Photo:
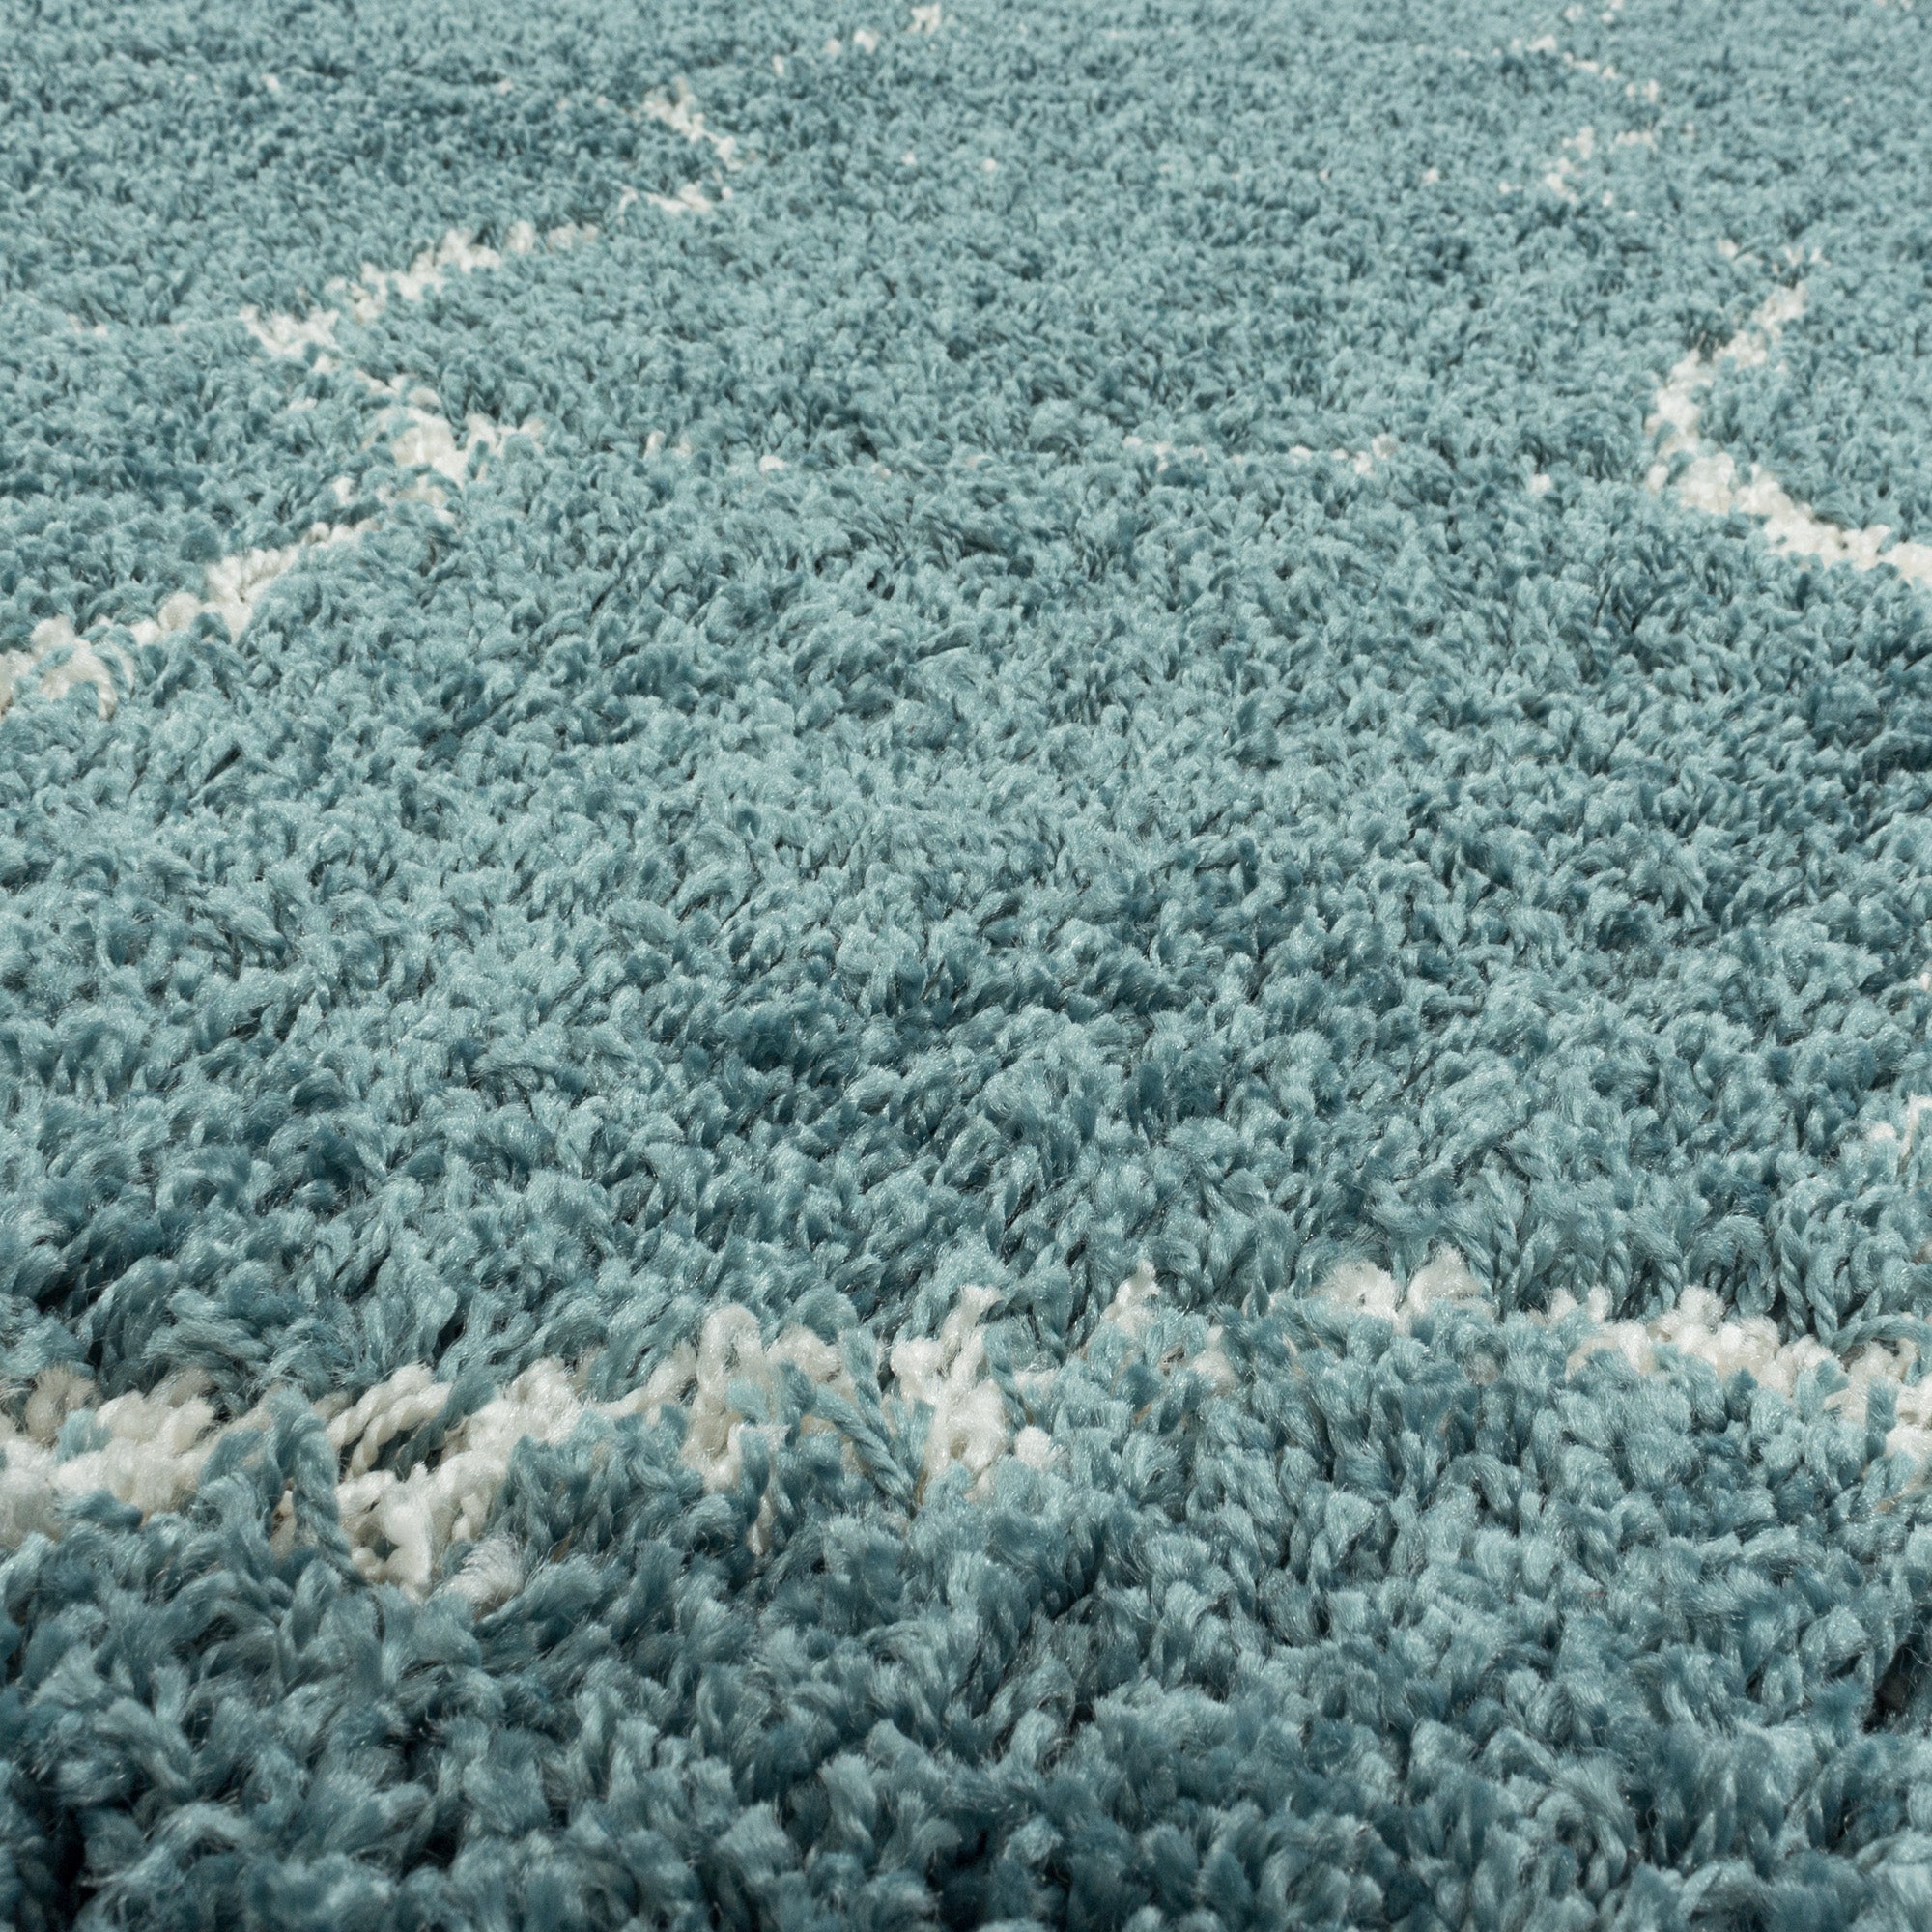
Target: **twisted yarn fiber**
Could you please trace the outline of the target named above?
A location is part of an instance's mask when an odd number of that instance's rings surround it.
[[[1932,989],[1932,393],[1924,352],[1932,9],[1831,4],[984,5],[0,3],[0,1918],[22,1927],[823,1927],[1922,1928],[1932,1923],[1932,1551],[1925,1471]]]

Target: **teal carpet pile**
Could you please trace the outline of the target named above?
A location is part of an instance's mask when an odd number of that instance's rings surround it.
[[[1406,1932],[1924,1932],[1932,1917],[1932,9],[1864,0],[1362,0],[657,6],[653,0],[0,0],[0,1923],[45,1928],[1404,1928]]]

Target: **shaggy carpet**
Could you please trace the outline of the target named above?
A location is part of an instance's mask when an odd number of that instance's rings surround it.
[[[650,0],[0,0],[0,1921],[43,1928],[1352,1927],[1921,1932],[1932,1923],[1932,11],[1862,0],[1435,0],[657,5]]]

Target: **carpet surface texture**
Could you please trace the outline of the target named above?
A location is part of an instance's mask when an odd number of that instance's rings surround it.
[[[937,5],[0,0],[0,1923],[45,1928],[1436,1928],[1925,1932],[1932,1922],[1932,9],[1862,0]]]

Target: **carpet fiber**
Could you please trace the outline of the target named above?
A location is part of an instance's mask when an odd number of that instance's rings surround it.
[[[1932,10],[1862,0],[1452,4],[750,5],[0,2],[0,1921],[43,1927],[1345,1927],[1925,1932],[1932,1909]]]

